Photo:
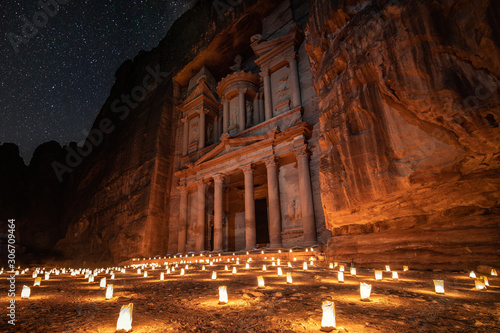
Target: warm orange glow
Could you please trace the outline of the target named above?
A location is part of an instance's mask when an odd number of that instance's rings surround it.
[[[263,276],[259,276],[257,277],[258,281],[258,288],[265,288],[265,284]]]
[[[321,330],[324,331],[329,332],[334,330],[336,326],[335,313],[335,307],[333,302],[331,301],[323,301],[322,305],[323,313],[321,325]]]
[[[122,306],[120,311],[119,318],[118,318],[116,330],[123,330],[128,331],[132,329],[132,323],[133,307],[133,303],[130,303],[130,304]]]

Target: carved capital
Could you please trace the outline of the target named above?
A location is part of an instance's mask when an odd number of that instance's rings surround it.
[[[260,72],[260,76],[264,78],[269,76],[270,74],[270,73],[269,69],[265,69]]]
[[[291,61],[295,61],[297,60],[297,56],[295,50],[294,52],[286,57],[286,61],[289,63],[293,62]]]
[[[254,168],[252,164],[251,163],[246,165],[245,165],[240,168],[246,176],[247,173],[248,174],[253,174]]]
[[[199,179],[195,181],[195,183],[199,190],[200,189],[204,189],[204,190],[208,187],[209,183],[209,181],[204,179]]]
[[[242,94],[246,94],[248,90],[247,88],[239,88],[237,89],[240,95]]]
[[[187,117],[183,117],[182,119],[181,117],[181,122],[184,123],[188,123],[188,118]]]
[[[223,184],[226,178],[227,177],[223,174],[217,174],[213,176],[214,182],[216,184],[221,184],[221,183]]]
[[[183,182],[178,184],[180,185],[176,187],[178,188],[177,189],[182,193],[183,193],[187,192],[188,188],[187,190],[187,185]]]
[[[264,160],[265,162],[266,168],[275,167],[279,166],[278,165],[277,159],[276,159],[275,155],[272,155]]]
[[[209,110],[205,108],[203,108],[199,110],[200,115],[203,113],[208,114],[209,112]]]
[[[302,158],[308,158],[309,156],[309,150],[307,149],[307,145],[305,145],[301,147],[294,150],[293,151],[294,154],[297,160],[301,159]]]

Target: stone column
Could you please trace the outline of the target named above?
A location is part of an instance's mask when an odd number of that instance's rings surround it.
[[[205,235],[206,213],[206,208],[205,210],[206,202],[206,192],[207,184],[204,180],[200,180],[196,182],[198,190],[198,214],[196,230],[196,252],[205,251]]]
[[[178,253],[185,253],[185,249],[187,240],[187,227],[188,205],[188,191],[186,185],[182,185],[177,188],[180,190],[180,203],[179,222],[178,245]]]
[[[205,147],[206,127],[206,114],[204,109],[202,109],[199,114],[200,116],[200,120],[198,125],[199,129],[199,142],[198,149],[202,149]]]
[[[238,115],[239,115],[238,119],[239,125],[239,130],[241,131],[245,130],[246,118],[245,119],[246,111],[246,101],[245,96],[247,89],[238,89],[239,93],[239,111]]]
[[[223,99],[223,132],[226,133],[228,132],[230,118],[229,107],[229,102],[227,99]]]
[[[264,122],[266,120],[265,115],[265,111],[264,98],[263,93],[259,93],[259,106],[260,116],[261,122]]]
[[[273,116],[273,108],[272,95],[271,82],[270,73],[268,69],[265,70],[261,72],[261,76],[263,77],[264,85],[265,108],[265,120],[270,120]]]
[[[289,63],[290,70],[291,74],[291,78],[292,100],[293,108],[301,106],[301,100],[300,83],[297,64],[296,56],[295,52],[291,56],[286,59]]]
[[[255,97],[253,102],[254,108],[254,117],[255,117],[254,121],[256,125],[261,123],[262,121],[260,117],[261,114],[260,111],[259,94],[257,93]]]
[[[297,160],[299,181],[299,186],[301,198],[302,218],[303,224],[304,246],[310,246],[316,244],[316,231],[313,201],[313,196],[310,175],[308,150],[306,144],[304,146],[294,151],[295,156]]]
[[[223,202],[224,184],[225,176],[222,174],[218,174],[213,177],[214,179],[214,251],[222,251],[223,249]]]
[[[187,155],[188,151],[189,137],[189,121],[187,117],[181,119],[181,120],[183,123],[183,135],[182,154],[183,156]]]
[[[271,248],[278,248],[282,247],[281,230],[281,222],[280,203],[279,190],[278,167],[275,155],[266,159],[265,162],[267,170],[268,196],[269,204],[269,223],[270,245]]]
[[[246,249],[249,250],[255,248],[256,244],[256,237],[255,214],[254,185],[253,168],[251,164],[247,164],[241,168],[244,174],[245,194],[245,227]]]

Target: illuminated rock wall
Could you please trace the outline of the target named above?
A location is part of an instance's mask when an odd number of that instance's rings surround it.
[[[327,227],[334,233],[328,244],[328,255],[334,258],[364,262],[406,262],[414,266],[440,262],[449,268],[479,263],[500,264],[498,243],[500,239],[499,196],[499,91],[500,61],[499,6],[493,1],[339,1],[317,0],[311,11],[306,37],[307,49],[312,62],[315,85],[319,98],[322,155],[320,169],[321,193]]]

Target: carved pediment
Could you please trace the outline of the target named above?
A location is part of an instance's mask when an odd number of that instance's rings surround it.
[[[203,102],[215,105],[218,105],[218,99],[212,91],[204,79],[200,79],[197,86],[185,100],[180,106],[181,109],[185,111],[191,109],[198,104]]]
[[[261,135],[248,137],[234,138],[230,138],[228,134],[223,134],[223,137],[221,137],[221,142],[217,146],[194,163],[195,166],[199,165],[208,161],[227,154],[258,142],[265,140],[269,138],[269,134],[265,135]]]

